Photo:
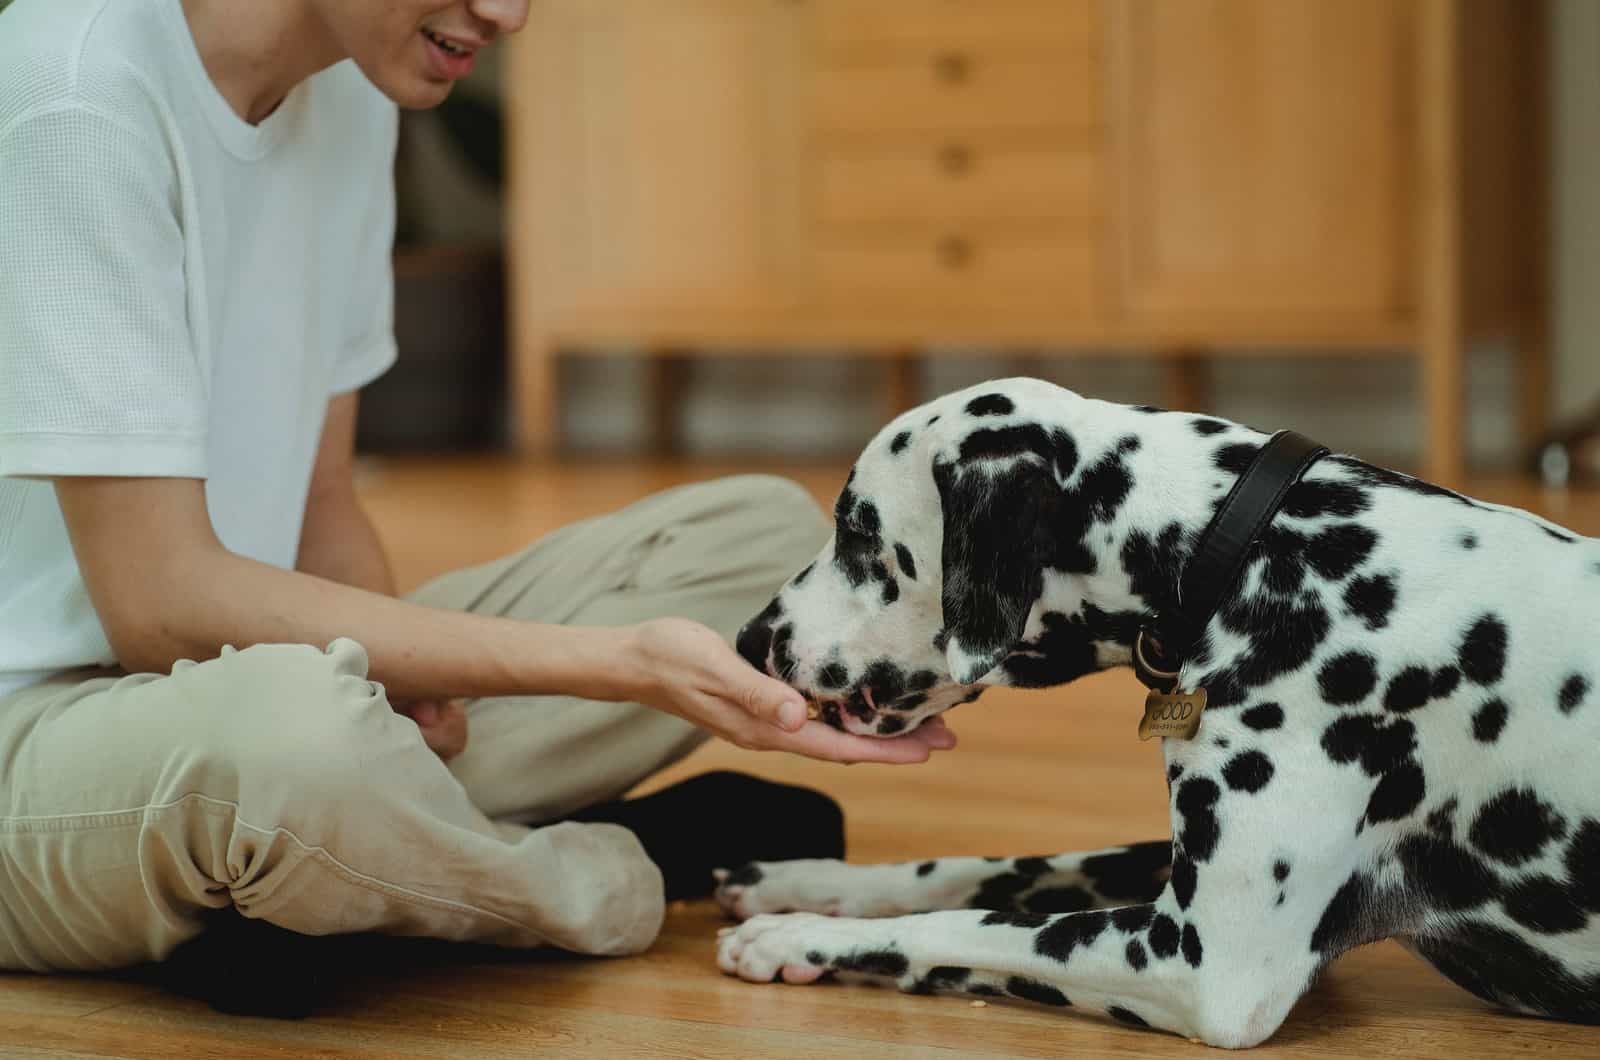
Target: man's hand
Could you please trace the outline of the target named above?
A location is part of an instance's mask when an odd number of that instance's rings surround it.
[[[437,754],[441,760],[447,761],[464,751],[468,741],[468,723],[464,702],[459,699],[436,700],[431,699],[392,704],[394,711],[410,718],[416,723],[427,746]]]
[[[762,750],[783,750],[834,762],[912,763],[925,761],[933,751],[955,746],[956,736],[936,718],[904,736],[885,739],[858,736],[838,731],[818,721],[808,721],[805,703],[796,690],[751,668],[714,630],[688,619],[668,618],[644,622],[626,630],[629,645],[624,654],[635,685],[628,697],[683,718],[742,748]]]

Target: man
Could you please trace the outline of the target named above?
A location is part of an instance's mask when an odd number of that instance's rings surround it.
[[[0,735],[0,969],[97,969],[161,959],[201,931],[206,911],[228,908],[307,936],[367,930],[621,955],[647,947],[663,919],[663,877],[632,831],[581,817],[714,734],[749,748],[788,750],[835,761],[915,762],[954,740],[936,727],[896,741],[859,740],[807,721],[800,697],[742,663],[727,638],[828,533],[816,506],[792,483],[752,476],[679,489],[551,535],[517,556],[443,578],[402,601],[350,482],[357,391],[392,362],[390,253],[396,106],[436,105],[495,37],[523,26],[526,0],[16,0],[0,20]]]

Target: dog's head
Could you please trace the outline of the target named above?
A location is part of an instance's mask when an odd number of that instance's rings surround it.
[[[1076,502],[1064,488],[1078,460],[1070,434],[1045,417],[1078,396],[1036,380],[992,382],[939,399],[896,418],[864,449],[836,502],[836,532],[814,561],[793,577],[737,637],[738,650],[752,665],[791,684],[816,703],[828,724],[858,734],[894,735],[977,695],[989,684],[1015,683],[1000,666],[1020,646],[1047,576],[1072,567],[1061,531],[1077,521],[1067,507]],[[1094,654],[1088,636],[1079,633],[1071,650]],[[1050,631],[1058,647],[1065,628]]]

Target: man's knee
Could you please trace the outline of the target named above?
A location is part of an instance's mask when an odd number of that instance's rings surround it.
[[[184,704],[182,742],[208,771],[234,777],[241,787],[261,782],[289,790],[296,785],[325,794],[332,783],[358,772],[357,766],[370,758],[386,727],[409,724],[392,712],[381,687],[368,680],[366,651],[353,641],[340,639],[321,650],[303,644],[263,644],[236,651],[228,648],[214,661],[174,668],[175,699]],[[397,730],[388,735],[409,735]]]
[[[785,578],[810,560],[823,545],[832,529],[831,523],[809,491],[793,480],[774,475],[754,474],[731,477],[721,481],[738,504],[740,524],[758,541],[775,566],[783,569]]]

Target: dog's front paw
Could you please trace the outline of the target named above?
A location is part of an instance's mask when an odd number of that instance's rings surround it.
[[[761,915],[719,932],[718,966],[725,973],[755,982],[811,983],[830,971],[860,972],[869,975],[900,976],[906,969],[906,960],[877,937],[881,923],[800,913],[783,915]]]
[[[869,894],[859,893],[859,868],[834,859],[797,859],[792,861],[751,863],[731,871],[716,869],[716,899],[727,916],[743,921],[762,914],[796,912],[816,913],[831,916],[873,916]]]

